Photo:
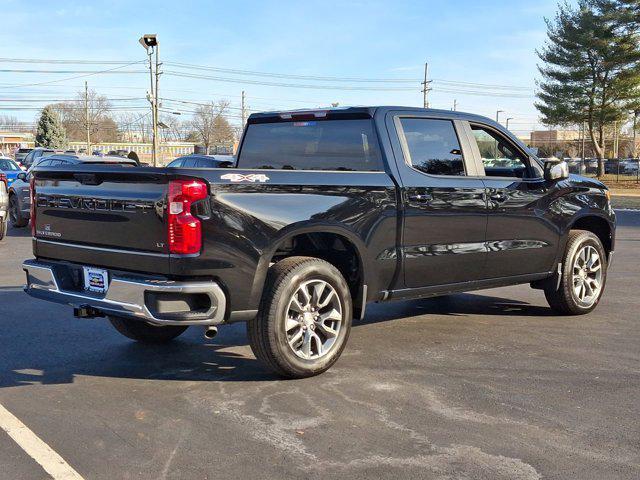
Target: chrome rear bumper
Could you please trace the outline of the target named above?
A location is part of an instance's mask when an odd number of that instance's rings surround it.
[[[36,260],[28,260],[23,263],[23,268],[26,273],[27,281],[25,292],[31,296],[56,303],[67,304],[76,308],[91,308],[107,314],[134,318],[160,325],[214,325],[223,323],[226,306],[225,294],[216,282],[210,281],[179,282],[166,279],[152,279],[114,273],[110,272],[108,288],[104,295],[77,289],[63,289],[61,278],[57,278],[54,265]],[[150,299],[154,294],[174,294],[174,298],[191,295],[206,295],[210,301],[206,308],[194,312],[170,312],[160,313],[152,307]]]

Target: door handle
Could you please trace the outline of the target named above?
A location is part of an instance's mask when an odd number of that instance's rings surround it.
[[[433,196],[429,194],[417,194],[415,195],[409,195],[408,198],[411,201],[425,203],[430,201],[433,200]]]

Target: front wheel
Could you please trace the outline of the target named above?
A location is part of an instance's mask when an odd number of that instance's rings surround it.
[[[258,316],[247,324],[248,337],[252,349],[257,358],[279,375],[290,378],[303,378],[319,374],[330,368],[337,360],[345,347],[350,331],[352,316],[352,302],[349,287],[338,269],[326,261],[310,257],[290,257],[275,264],[269,271]]]
[[[607,260],[606,253],[598,237],[590,231],[572,230],[569,235],[562,266],[562,275],[559,288],[549,287],[545,289],[545,296],[550,306],[559,313],[570,315],[586,314],[593,310],[597,305],[604,291],[607,271]]]
[[[132,319],[114,316],[108,316],[109,320],[116,330],[123,335],[138,342],[152,344],[167,343],[180,335],[189,327],[185,326],[159,326],[151,324],[141,320]]]

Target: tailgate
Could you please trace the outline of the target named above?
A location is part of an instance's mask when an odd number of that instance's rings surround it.
[[[35,170],[35,239],[91,247],[96,247],[161,254],[168,254],[166,217],[167,175],[156,169],[132,170],[126,167],[94,167],[68,169]],[[98,258],[95,264],[101,264]]]

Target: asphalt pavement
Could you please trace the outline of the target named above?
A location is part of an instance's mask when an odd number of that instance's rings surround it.
[[[415,478],[434,479],[640,479],[640,212],[620,212],[616,254],[602,303],[591,315],[559,318],[547,306],[542,293],[523,285],[425,300],[371,305],[365,320],[355,324],[344,356],[328,373],[307,380],[283,381],[264,370],[251,353],[242,324],[224,327],[213,341],[203,339],[203,329],[192,328],[169,346],[141,346],[119,335],[104,319],[77,320],[68,307],[39,302],[22,293],[23,275],[19,264],[32,253],[28,229],[12,230],[0,244],[0,405],[26,427],[13,430],[17,438],[28,430],[80,476],[89,479],[247,479]],[[39,456],[0,429],[0,479],[52,478],[42,466],[50,452]]]

